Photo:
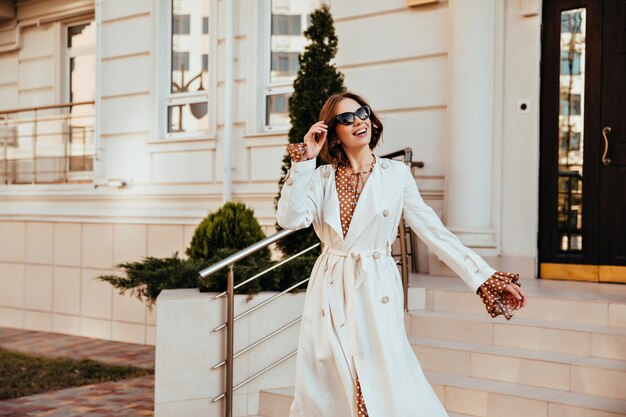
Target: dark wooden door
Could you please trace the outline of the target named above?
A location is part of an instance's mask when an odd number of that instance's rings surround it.
[[[626,134],[626,0],[545,0],[544,4],[542,32],[540,204],[539,239],[540,277],[545,278],[626,282]]]
[[[604,9],[603,60],[602,64],[603,76],[601,124],[602,133],[601,148],[602,152],[600,170],[600,250],[600,264],[622,266],[626,265],[626,0],[605,0]]]

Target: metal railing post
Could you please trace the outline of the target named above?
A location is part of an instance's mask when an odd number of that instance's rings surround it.
[[[4,145],[3,150],[4,174],[4,183],[9,185],[8,168],[8,143],[9,137],[8,128],[9,130],[8,119],[9,115],[5,113],[4,122]]]
[[[408,280],[409,276],[408,267],[408,260],[406,242],[406,227],[403,215],[401,217],[399,228],[400,228],[400,246],[402,263],[401,261],[401,270],[404,300],[404,311],[408,312]],[[403,162],[408,165],[410,170],[412,165],[412,150],[409,148],[404,148]],[[415,248],[411,247],[411,252],[413,256]]]
[[[64,152],[64,157],[63,166],[64,164],[63,181],[64,183],[68,183],[69,178],[70,164],[70,154],[71,150],[68,149],[70,145],[69,141],[70,129],[70,122],[68,119],[68,114],[64,114],[63,117],[62,137]]]
[[[229,265],[227,284],[227,329],[226,354],[227,358],[226,379],[226,404],[225,417],[233,417],[233,388],[234,382],[233,378],[234,360],[234,280],[234,264]]]
[[[32,172],[33,170],[32,184],[36,184],[37,172],[36,174],[37,166],[37,155],[36,151],[37,135],[37,111],[35,108],[34,113],[33,136],[32,136],[33,158],[33,167]]]

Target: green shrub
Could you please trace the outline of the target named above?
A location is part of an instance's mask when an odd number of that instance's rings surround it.
[[[276,291],[281,291],[288,288],[304,279],[308,278],[310,275],[315,262],[317,258],[316,249],[298,257],[276,269],[277,273],[276,286]],[[294,292],[298,292],[306,290],[308,282],[291,291]]]
[[[179,288],[194,288],[198,286],[198,272],[209,264],[205,262],[189,259],[182,259],[178,257],[178,252],[175,252],[172,257],[162,258],[146,257],[140,262],[128,262],[119,264],[115,267],[125,270],[125,276],[107,275],[99,276],[98,279],[108,282],[123,293],[129,291],[140,300],[146,302],[150,308],[154,303],[161,290]]]
[[[209,214],[196,229],[193,236],[189,247],[185,252],[190,259],[214,260],[219,251],[223,249],[235,249],[239,250],[251,245],[266,237],[254,215],[253,209],[246,208],[245,203],[235,202],[228,202],[216,212]],[[271,256],[269,248],[265,248],[250,256],[256,259],[269,261]]]
[[[189,247],[186,252],[190,259],[201,261],[211,265],[261,240],[266,237],[254,215],[253,211],[240,202],[228,202],[216,212],[209,214],[196,229]],[[272,264],[270,249],[266,247],[236,263],[234,267],[236,284],[254,275]],[[199,279],[199,287],[201,291],[222,291],[226,290],[228,267],[208,277]],[[234,292],[252,294],[275,287],[276,273],[271,272],[239,288]]]
[[[144,257],[142,261],[121,263],[115,266],[124,271],[124,276],[110,275],[99,276],[98,279],[108,282],[123,293],[128,291],[151,308],[162,289],[197,288],[203,292],[220,292],[226,290],[228,267],[206,278],[201,278],[198,273],[203,269],[266,237],[252,211],[242,203],[228,202],[217,211],[206,216],[195,230],[190,245],[186,250],[188,259],[178,258],[178,252],[167,258]],[[236,284],[273,265],[270,248],[264,248],[234,264],[235,284]],[[281,285],[291,282],[282,269],[276,269],[249,283],[235,290],[237,294],[254,294],[263,290],[272,291],[281,290]],[[299,271],[293,275],[299,276]]]

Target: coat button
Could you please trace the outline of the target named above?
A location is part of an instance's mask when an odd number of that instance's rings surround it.
[[[380,253],[378,252],[374,252],[373,256],[375,259],[379,259],[380,257]]]
[[[293,180],[291,179],[289,179],[285,182],[289,185],[292,185],[293,184]]]
[[[331,175],[330,174],[327,170],[326,172],[323,173],[325,174],[323,174],[325,178],[327,178]]]
[[[389,301],[389,297],[388,296],[384,296],[383,298],[382,296],[381,302],[383,303],[387,303]]]
[[[388,163],[385,161],[383,161],[381,165],[383,167],[381,168],[386,168],[388,167]]]
[[[387,217],[389,213],[388,209],[385,209],[383,212],[383,216]]]

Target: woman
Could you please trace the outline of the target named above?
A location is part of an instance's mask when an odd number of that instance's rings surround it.
[[[526,304],[526,298],[519,286],[517,274],[496,271],[472,250],[462,245],[459,239],[446,229],[432,209],[423,202],[409,167],[402,162],[374,156],[373,151],[382,136],[382,123],[363,98],[353,93],[347,92],[330,96],[320,112],[320,121],[311,126],[302,143],[288,145],[292,164],[283,184],[276,214],[279,225],[287,229],[302,229],[312,224],[322,243],[323,249],[313,268],[305,297],[298,347],[294,401],[291,406],[290,417],[442,417],[448,416],[425,377],[408,340],[404,324],[403,293],[400,275],[391,254],[391,245],[395,239],[401,216],[424,242],[481,298],[492,317],[502,314],[510,321],[513,312]],[[320,154],[330,163],[316,168],[316,157]]]

